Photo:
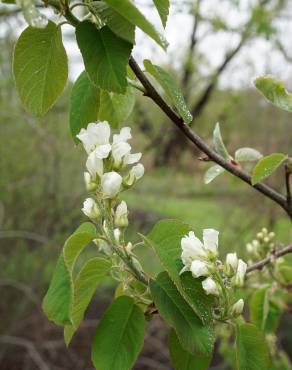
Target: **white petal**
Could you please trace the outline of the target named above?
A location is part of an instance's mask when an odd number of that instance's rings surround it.
[[[196,278],[203,276],[208,276],[209,274],[209,272],[207,264],[199,260],[194,260],[191,265],[190,270],[191,271],[193,276]]]
[[[142,154],[143,153],[135,153],[133,154],[129,154],[125,155],[123,162],[124,165],[129,165],[139,162],[140,158],[141,160]]]
[[[131,147],[128,143],[121,141],[122,142],[117,142],[112,145],[112,154],[116,165],[118,166],[120,165],[122,160],[125,155],[130,153],[131,149]]]
[[[208,250],[214,254],[217,254],[218,242],[218,237],[219,233],[217,230],[211,229],[204,229],[203,232],[203,236],[204,246],[206,250]]]
[[[110,133],[110,127],[107,121],[102,121],[93,126],[92,127],[90,130],[92,133],[93,134],[96,136],[97,140],[96,144],[99,145],[107,144],[109,143]]]
[[[120,131],[120,133],[118,134],[113,135],[113,143],[121,142],[125,142],[131,139],[132,137],[131,132],[131,128],[127,127],[123,127]]]
[[[102,159],[107,158],[111,150],[111,145],[109,144],[104,144],[96,147],[96,149],[94,149],[94,154],[95,152],[96,157]]]
[[[144,166],[140,163],[132,167],[132,169],[130,171],[130,176],[131,174],[136,178],[134,179],[139,180],[144,174]]]
[[[209,294],[218,296],[220,292],[219,293],[219,289],[215,281],[210,277],[208,277],[208,278],[202,281],[202,286],[208,296]]]
[[[94,151],[88,157],[88,158],[86,162],[86,167],[91,176],[95,177],[96,175],[101,176],[102,176],[103,172],[103,160],[97,157]]]
[[[112,198],[113,198],[117,195],[120,190],[122,181],[122,177],[116,172],[112,171],[104,174],[101,179],[101,183],[102,191],[105,197]]]

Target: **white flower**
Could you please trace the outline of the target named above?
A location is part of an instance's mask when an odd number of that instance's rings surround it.
[[[92,191],[96,189],[97,188],[97,184],[93,181],[92,182],[91,176],[89,172],[84,172],[84,179],[87,191]]]
[[[209,272],[208,267],[206,263],[199,260],[194,260],[191,264],[190,270],[192,273],[193,277],[197,278],[203,276],[208,276],[209,274]]]
[[[244,282],[244,278],[246,273],[247,267],[247,265],[243,260],[239,259],[238,264],[237,270],[235,278],[235,285],[241,287],[239,286],[243,286]]]
[[[93,123],[89,123],[86,129],[82,128],[78,135],[75,136],[82,142],[85,149],[88,154],[98,146],[102,145],[107,144],[109,143],[110,133],[110,127],[108,123],[109,122],[103,121],[105,122]]]
[[[216,257],[218,254],[218,237],[219,233],[217,230],[211,229],[205,229],[203,230],[203,234],[204,248],[208,251],[209,251],[212,257]]]
[[[190,231],[188,235],[182,238],[181,241],[182,252],[181,257],[182,261],[185,266],[190,266],[193,260],[200,258],[205,258],[206,256],[206,251],[205,251],[202,243],[195,235],[193,231]]]
[[[113,135],[113,143],[124,142],[126,142],[132,138],[131,132],[131,128],[127,127],[123,127],[120,131],[120,134],[117,134]]]
[[[114,159],[114,166],[117,168],[121,166],[123,161],[124,156],[130,153],[131,149],[131,146],[126,142],[120,141],[112,144],[112,155]]]
[[[112,172],[105,173],[101,178],[101,184],[102,192],[104,196],[109,198],[113,198],[117,195],[121,188],[122,178],[117,172],[112,171]]]
[[[238,261],[237,254],[235,253],[228,253],[226,256],[226,265],[225,263],[226,274],[230,276],[234,274],[235,274],[236,271],[238,266]]]
[[[94,151],[89,154],[89,155],[86,162],[86,167],[91,176],[94,177],[98,176],[101,177],[103,173],[103,160],[97,156],[95,151]]]
[[[217,284],[216,283],[211,277],[209,277],[202,281],[202,286],[208,296],[209,294],[218,296],[220,293],[220,291]]]
[[[231,310],[231,314],[235,316],[236,316],[240,315],[243,311],[244,305],[244,301],[243,299],[239,299],[232,307]]]
[[[89,198],[88,198],[84,201],[82,210],[85,215],[90,218],[94,220],[98,219],[100,216],[100,211],[97,205],[94,200],[95,199]]]
[[[115,225],[121,228],[124,228],[128,226],[128,214],[127,205],[125,201],[122,201],[117,207],[115,214]]]

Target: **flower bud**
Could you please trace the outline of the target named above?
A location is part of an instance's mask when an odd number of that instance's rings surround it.
[[[235,274],[237,270],[238,265],[238,261],[237,254],[235,253],[228,253],[226,256],[225,272],[227,276],[231,276]]]
[[[210,277],[208,277],[208,278],[202,281],[202,286],[205,291],[207,295],[212,295],[219,296],[220,292],[219,288],[215,281]]]
[[[84,172],[84,179],[86,187],[86,190],[90,192],[96,190],[97,186],[97,185],[93,180],[92,182],[91,176],[89,172]]]
[[[270,232],[268,235],[270,239],[273,239],[275,237],[275,233],[274,232]]]
[[[111,246],[105,241],[101,239],[94,239],[93,241],[97,246],[98,247],[100,252],[104,253],[109,256],[111,256],[113,252]]]
[[[191,264],[190,270],[192,273],[193,277],[197,278],[203,276],[208,276],[209,274],[209,272],[207,264],[205,262],[198,260],[194,260]]]
[[[263,227],[265,228],[262,228],[262,233],[265,235],[263,236],[267,235],[268,231],[267,228]]]
[[[269,237],[265,237],[264,240],[265,243],[269,243],[270,240]]]
[[[239,259],[238,264],[238,266],[236,274],[234,281],[235,286],[242,287],[244,283],[244,280],[247,268],[247,265],[243,260]]]
[[[122,178],[117,172],[112,171],[104,174],[101,179],[101,186],[103,195],[107,198],[114,198],[119,192],[121,188]]]
[[[99,219],[101,214],[99,209],[95,201],[91,198],[88,198],[84,201],[82,210],[85,215],[91,219],[96,221],[97,220]]]
[[[130,187],[138,180],[144,175],[144,166],[140,163],[132,167],[130,171],[124,180],[125,186]]]
[[[115,214],[115,225],[118,227],[122,228],[126,228],[128,225],[128,216],[127,205],[125,201],[122,201],[117,207]]]
[[[125,248],[128,255],[131,255],[132,254],[133,246],[131,242],[128,242],[128,243]]]
[[[244,302],[243,299],[239,299],[232,307],[231,310],[231,314],[234,316],[238,316],[242,314],[244,306]]]
[[[247,243],[246,246],[247,252],[249,253],[253,253],[253,249],[254,249],[251,243]]]

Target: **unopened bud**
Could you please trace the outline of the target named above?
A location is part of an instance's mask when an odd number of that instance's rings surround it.
[[[88,198],[84,201],[82,210],[85,215],[91,219],[95,221],[99,219],[101,215],[100,211],[97,204],[96,203],[93,198]]]
[[[128,255],[131,255],[133,247],[132,243],[130,242],[128,242],[128,243],[125,248],[126,248],[126,251]]]
[[[117,207],[115,214],[115,225],[120,228],[126,228],[128,225],[128,214],[127,205],[125,201],[122,201]]]
[[[95,190],[97,189],[97,185],[93,180],[92,182],[91,176],[89,172],[84,172],[84,179],[86,187],[86,190],[90,192]]]
[[[237,254],[235,253],[229,253],[226,255],[225,272],[227,276],[232,276],[236,273],[238,265],[238,261]]]
[[[244,302],[243,299],[240,299],[232,306],[231,313],[233,316],[238,316],[242,314],[244,306]]]
[[[247,268],[247,265],[243,260],[239,259],[238,264],[236,275],[234,281],[235,286],[242,287],[244,283],[244,280]]]

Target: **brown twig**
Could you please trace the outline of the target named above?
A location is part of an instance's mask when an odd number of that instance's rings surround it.
[[[292,253],[292,244],[281,249],[275,250],[272,254],[268,256],[264,259],[255,263],[247,268],[247,273],[249,273],[256,270],[262,270],[265,266],[274,261],[280,257],[290,253]]]

